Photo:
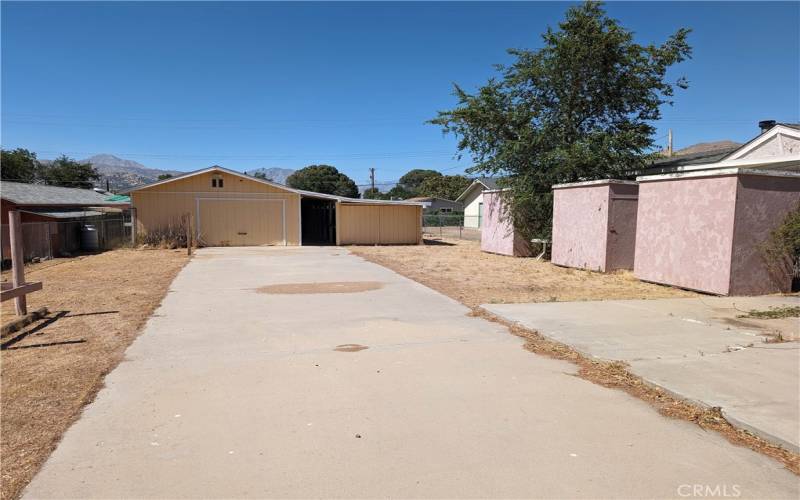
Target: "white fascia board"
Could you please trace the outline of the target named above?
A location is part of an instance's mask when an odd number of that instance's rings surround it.
[[[714,177],[736,175],[749,175],[756,176],[777,177],[800,178],[800,172],[796,172],[742,168],[722,168],[718,169],[689,172],[681,172],[637,177],[637,182],[646,182],[683,179],[688,178]]]

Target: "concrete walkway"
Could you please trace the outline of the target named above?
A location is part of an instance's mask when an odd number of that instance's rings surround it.
[[[724,491],[751,498],[797,498],[799,480],[778,463],[684,422],[663,418],[641,401],[575,377],[573,365],[533,355],[502,326],[467,316],[467,308],[415,282],[335,248],[230,248],[201,250],[176,279],[164,301],[118,368],[107,377],[106,386],[69,432],[25,493],[27,498],[260,497],[495,497],[602,498],[684,497],[693,491]],[[311,282],[364,282],[357,293],[296,294],[259,293],[259,287]],[[279,286],[270,291],[297,291],[297,287]]]
[[[512,322],[516,322],[575,348],[584,354],[602,359],[627,361],[633,372],[679,396],[710,407],[720,407],[728,420],[792,451],[800,452],[800,342],[766,343],[779,333],[783,338],[798,337],[798,319],[758,320],[736,318],[745,311],[800,305],[799,297],[766,296],[729,298],[717,297],[674,299],[487,305],[482,307]]]

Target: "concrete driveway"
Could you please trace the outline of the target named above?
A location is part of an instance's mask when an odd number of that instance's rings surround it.
[[[800,305],[799,297],[766,296],[762,297],[719,297],[526,304],[498,304],[482,306],[509,321],[518,323],[575,348],[586,355],[606,360],[627,362],[632,372],[679,396],[709,407],[719,407],[729,421],[789,450],[800,453],[800,341],[773,343],[776,333],[783,338],[797,338],[798,318],[759,320],[738,318],[745,311]]]
[[[743,497],[797,498],[798,479],[776,462],[730,443],[689,423],[663,418],[647,405],[619,391],[605,389],[573,376],[573,365],[530,354],[504,327],[468,316],[468,308],[421,285],[337,248],[229,248],[202,250],[178,276],[163,303],[118,368],[107,377],[106,386],[68,433],[25,493],[27,498],[216,497],[684,497],[696,491],[738,492]],[[330,284],[327,291],[366,290],[348,293],[282,293],[310,291],[304,283],[360,282],[356,285]]]

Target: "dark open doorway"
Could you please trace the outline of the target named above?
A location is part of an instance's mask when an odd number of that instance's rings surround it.
[[[301,201],[302,245],[336,245],[336,224],[335,201],[329,200],[303,197]]]

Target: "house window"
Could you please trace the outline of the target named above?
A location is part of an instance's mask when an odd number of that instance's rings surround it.
[[[219,175],[216,175],[212,176],[212,188],[223,188],[223,178]]]

